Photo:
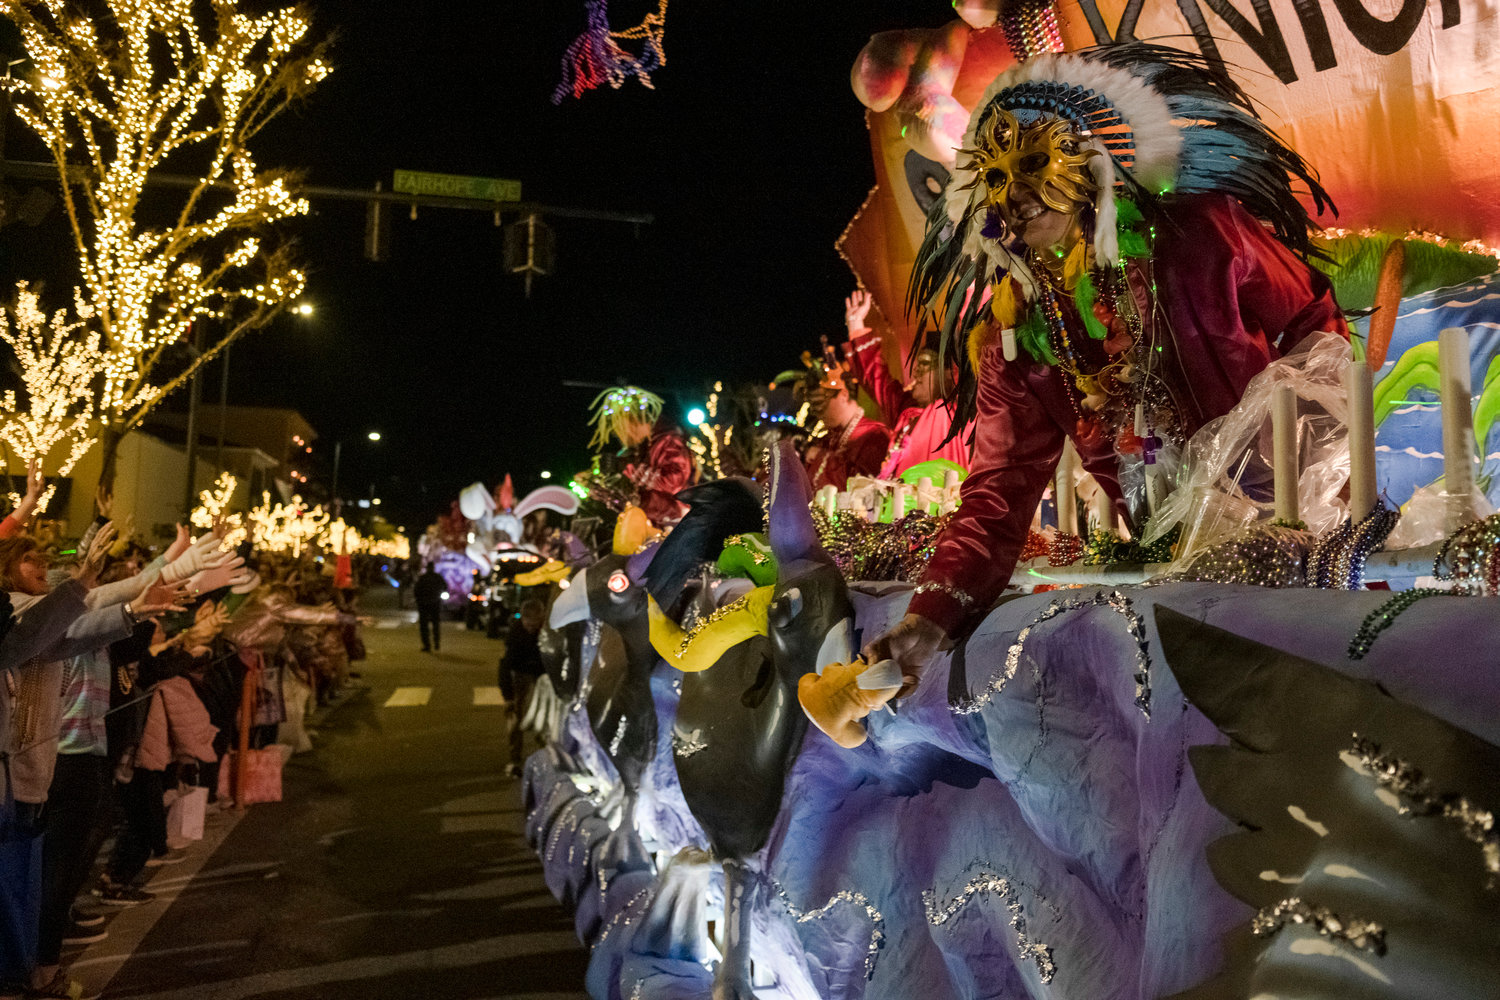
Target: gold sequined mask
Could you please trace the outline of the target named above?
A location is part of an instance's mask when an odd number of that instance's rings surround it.
[[[968,166],[976,175],[968,186],[984,185],[986,204],[994,209],[1004,206],[1013,186],[1018,184],[1032,189],[1048,208],[1063,213],[1071,213],[1092,202],[1097,186],[1087,163],[1100,151],[1084,147],[1085,140],[1071,129],[1070,123],[1061,118],[1049,117],[1023,127],[1008,110],[998,109],[981,125],[976,136],[974,148],[963,150],[969,157]]]

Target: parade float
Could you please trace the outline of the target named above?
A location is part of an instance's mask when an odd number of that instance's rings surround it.
[[[1050,527],[1020,524],[1014,571],[978,599],[944,582],[944,537],[986,489],[934,468],[905,482],[859,481],[816,493],[789,442],[772,448],[756,478],[717,478],[678,493],[674,524],[652,527],[619,482],[613,553],[577,573],[552,603],[549,675],[563,708],[524,775],[528,828],[549,882],[592,951],[588,988],[594,998],[905,997],[1151,998],[1487,996],[1500,972],[1500,747],[1500,515],[1495,515],[1500,366],[1496,134],[1485,117],[1500,60],[1481,40],[1493,4],[1405,4],[1388,19],[1355,4],[1255,7],[1256,25],[1227,4],[965,3],[950,26],[875,36],[853,67],[854,92],[867,108],[878,186],[839,243],[894,341],[909,350],[925,308],[954,335],[996,319],[989,363],[1067,343],[1065,328],[1026,330],[1036,266],[970,207],[990,180],[979,166],[987,127],[1004,154],[1031,112],[1089,100],[1115,168],[1141,181],[1153,156],[1103,68],[1094,87],[1054,87],[1058,69],[1126,67],[1162,95],[1190,153],[1261,156],[1307,181],[1309,215],[1340,205],[1305,248],[1353,323],[1330,322],[1234,385],[1235,397],[1167,449],[1170,428],[1145,390],[1108,430],[1123,467],[1116,482],[1092,458],[1089,425],[1110,411],[1109,390],[1053,357],[1078,383],[1077,446],[1043,449]],[[968,621],[916,678],[866,650],[917,606]],[[1122,372],[1144,334],[1124,301],[1128,275],[1097,312],[1104,355]],[[1180,160],[1155,194],[1214,191],[1208,160]],[[1255,180],[1235,196],[1268,222],[1284,208]],[[1094,252],[1133,267],[1129,218]],[[1322,178],[1262,142],[1250,105]],[[1080,464],[1101,475],[1098,499],[1079,501]],[[1167,38],[1192,58],[1129,47],[1142,38]]]

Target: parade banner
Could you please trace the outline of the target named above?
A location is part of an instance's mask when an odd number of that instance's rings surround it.
[[[1394,232],[1429,231],[1461,242],[1477,239],[1493,246],[1500,243],[1500,118],[1495,109],[1500,89],[1500,0],[1066,0],[1058,4],[1068,48],[1125,40],[1156,41],[1199,52],[1219,62],[1255,98],[1268,122],[1319,171],[1341,214],[1319,221],[1352,229],[1372,227]]]

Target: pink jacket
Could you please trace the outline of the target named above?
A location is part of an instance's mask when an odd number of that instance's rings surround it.
[[[153,694],[146,725],[135,759],[135,766],[149,770],[161,771],[174,761],[192,759],[211,763],[218,758],[212,744],[219,730],[210,723],[208,712],[186,678],[174,677],[160,682]]]

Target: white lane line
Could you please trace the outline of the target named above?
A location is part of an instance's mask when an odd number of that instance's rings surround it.
[[[392,976],[406,972],[456,970],[491,964],[519,955],[578,948],[576,938],[566,931],[511,934],[431,949],[342,960],[319,965],[271,971],[228,980],[196,983],[192,986],[156,992],[130,994],[136,1000],[246,1000],[282,991],[307,990],[330,984],[349,984]]]
[[[398,707],[417,707],[424,706],[429,702],[433,689],[429,687],[401,687],[396,689],[384,704],[385,708]]]
[[[498,686],[474,686],[473,706],[502,706],[506,703]]]

